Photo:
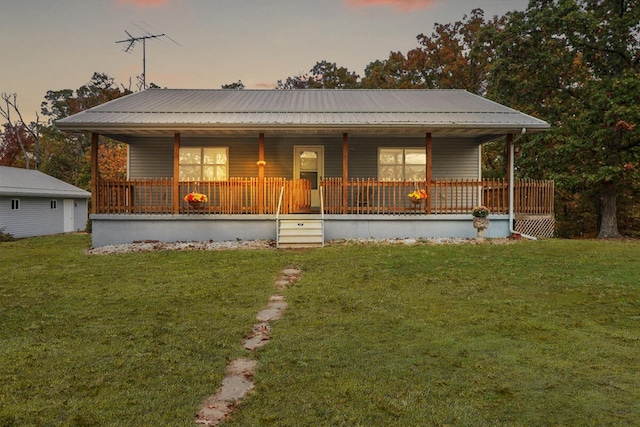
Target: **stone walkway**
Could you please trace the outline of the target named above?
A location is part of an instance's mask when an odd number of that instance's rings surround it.
[[[252,379],[256,369],[257,361],[249,358],[244,358],[231,361],[227,367],[225,376],[220,387],[216,393],[206,399],[196,418],[195,425],[216,426],[229,417],[235,408],[255,388]],[[287,304],[285,296],[276,293],[269,298],[267,306],[256,315],[257,324],[253,326],[252,335],[243,342],[243,346],[246,350],[253,351],[268,344],[270,337],[270,322],[280,319],[285,311]],[[281,275],[275,282],[276,290],[284,290],[300,279],[301,271],[296,268],[287,268],[282,271]]]

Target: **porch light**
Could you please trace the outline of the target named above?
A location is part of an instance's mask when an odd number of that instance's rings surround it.
[[[260,160],[255,163],[259,166],[264,166],[266,165],[266,161],[262,160]]]

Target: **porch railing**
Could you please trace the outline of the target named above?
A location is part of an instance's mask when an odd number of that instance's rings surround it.
[[[471,213],[474,207],[482,203],[494,214],[507,214],[509,209],[509,189],[507,180],[434,180],[431,184],[431,199],[419,205],[412,204],[407,195],[414,190],[427,188],[426,181],[379,181],[372,179],[354,179],[347,181],[345,189],[341,178],[325,178],[322,183],[325,196],[325,212],[332,214],[465,214]],[[517,214],[548,215],[553,213],[554,186],[552,181],[517,180],[514,184],[514,209]]]
[[[341,178],[324,178],[322,184],[325,214],[470,214],[473,207],[481,203],[488,207],[492,213],[507,214],[509,207],[509,195],[508,182],[504,180],[433,180],[430,187],[431,199],[419,205],[412,204],[406,194],[418,189],[426,189],[426,181],[380,181],[372,179],[349,179],[344,187]],[[311,208],[311,186],[309,180],[290,180],[283,178],[265,178],[262,190],[259,178],[232,178],[226,181],[200,182],[182,182],[178,183],[179,199],[179,213],[185,214],[208,213],[231,214],[276,214],[280,189],[285,188],[281,213],[309,212]],[[124,213],[139,214],[173,214],[173,178],[160,179],[98,180],[93,200],[97,213],[116,214]],[[517,215],[553,215],[554,186],[552,181],[518,180],[514,184],[514,209]],[[191,208],[182,198],[192,190],[208,195],[208,200],[201,208]]]
[[[310,182],[306,180],[288,180],[284,178],[266,178],[261,192],[260,187],[260,180],[256,178],[231,178],[225,181],[191,182],[179,182],[179,213],[185,214],[206,213],[231,214],[272,214],[276,212],[280,188],[285,187],[283,204],[281,208],[281,213],[291,213],[310,210]],[[98,179],[94,201],[97,213],[110,214],[169,214],[173,213],[173,178],[168,178],[154,179],[110,180]],[[193,191],[206,194],[208,199],[202,206],[193,209],[183,198],[187,194]]]

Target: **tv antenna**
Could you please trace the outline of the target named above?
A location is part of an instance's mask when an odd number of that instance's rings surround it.
[[[138,42],[142,41],[143,49],[143,66],[142,79],[143,89],[146,89],[146,40],[155,38],[166,37],[173,41],[177,44],[174,40],[164,34],[156,34],[154,35],[149,33],[148,35],[137,37],[132,36],[129,32],[125,30],[125,32],[129,38],[124,40],[116,41],[116,43],[129,43],[124,51],[128,53],[134,46]]]

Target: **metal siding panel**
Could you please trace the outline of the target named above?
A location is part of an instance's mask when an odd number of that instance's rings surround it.
[[[0,207],[2,210],[2,222],[0,226],[5,228],[4,232],[9,233],[18,238],[61,233],[63,232],[63,199],[49,198],[8,197],[1,200]],[[11,199],[16,199],[20,200],[20,210],[11,210]],[[57,200],[57,209],[50,209],[50,200]]]
[[[432,161],[433,170],[432,175],[433,179],[449,179],[453,178],[460,179],[479,179],[478,165],[479,159],[479,146],[472,141],[452,141],[434,140],[433,145],[433,163]]]
[[[160,178],[173,176],[173,138],[135,138],[129,146],[129,178],[133,179],[146,178]]]

